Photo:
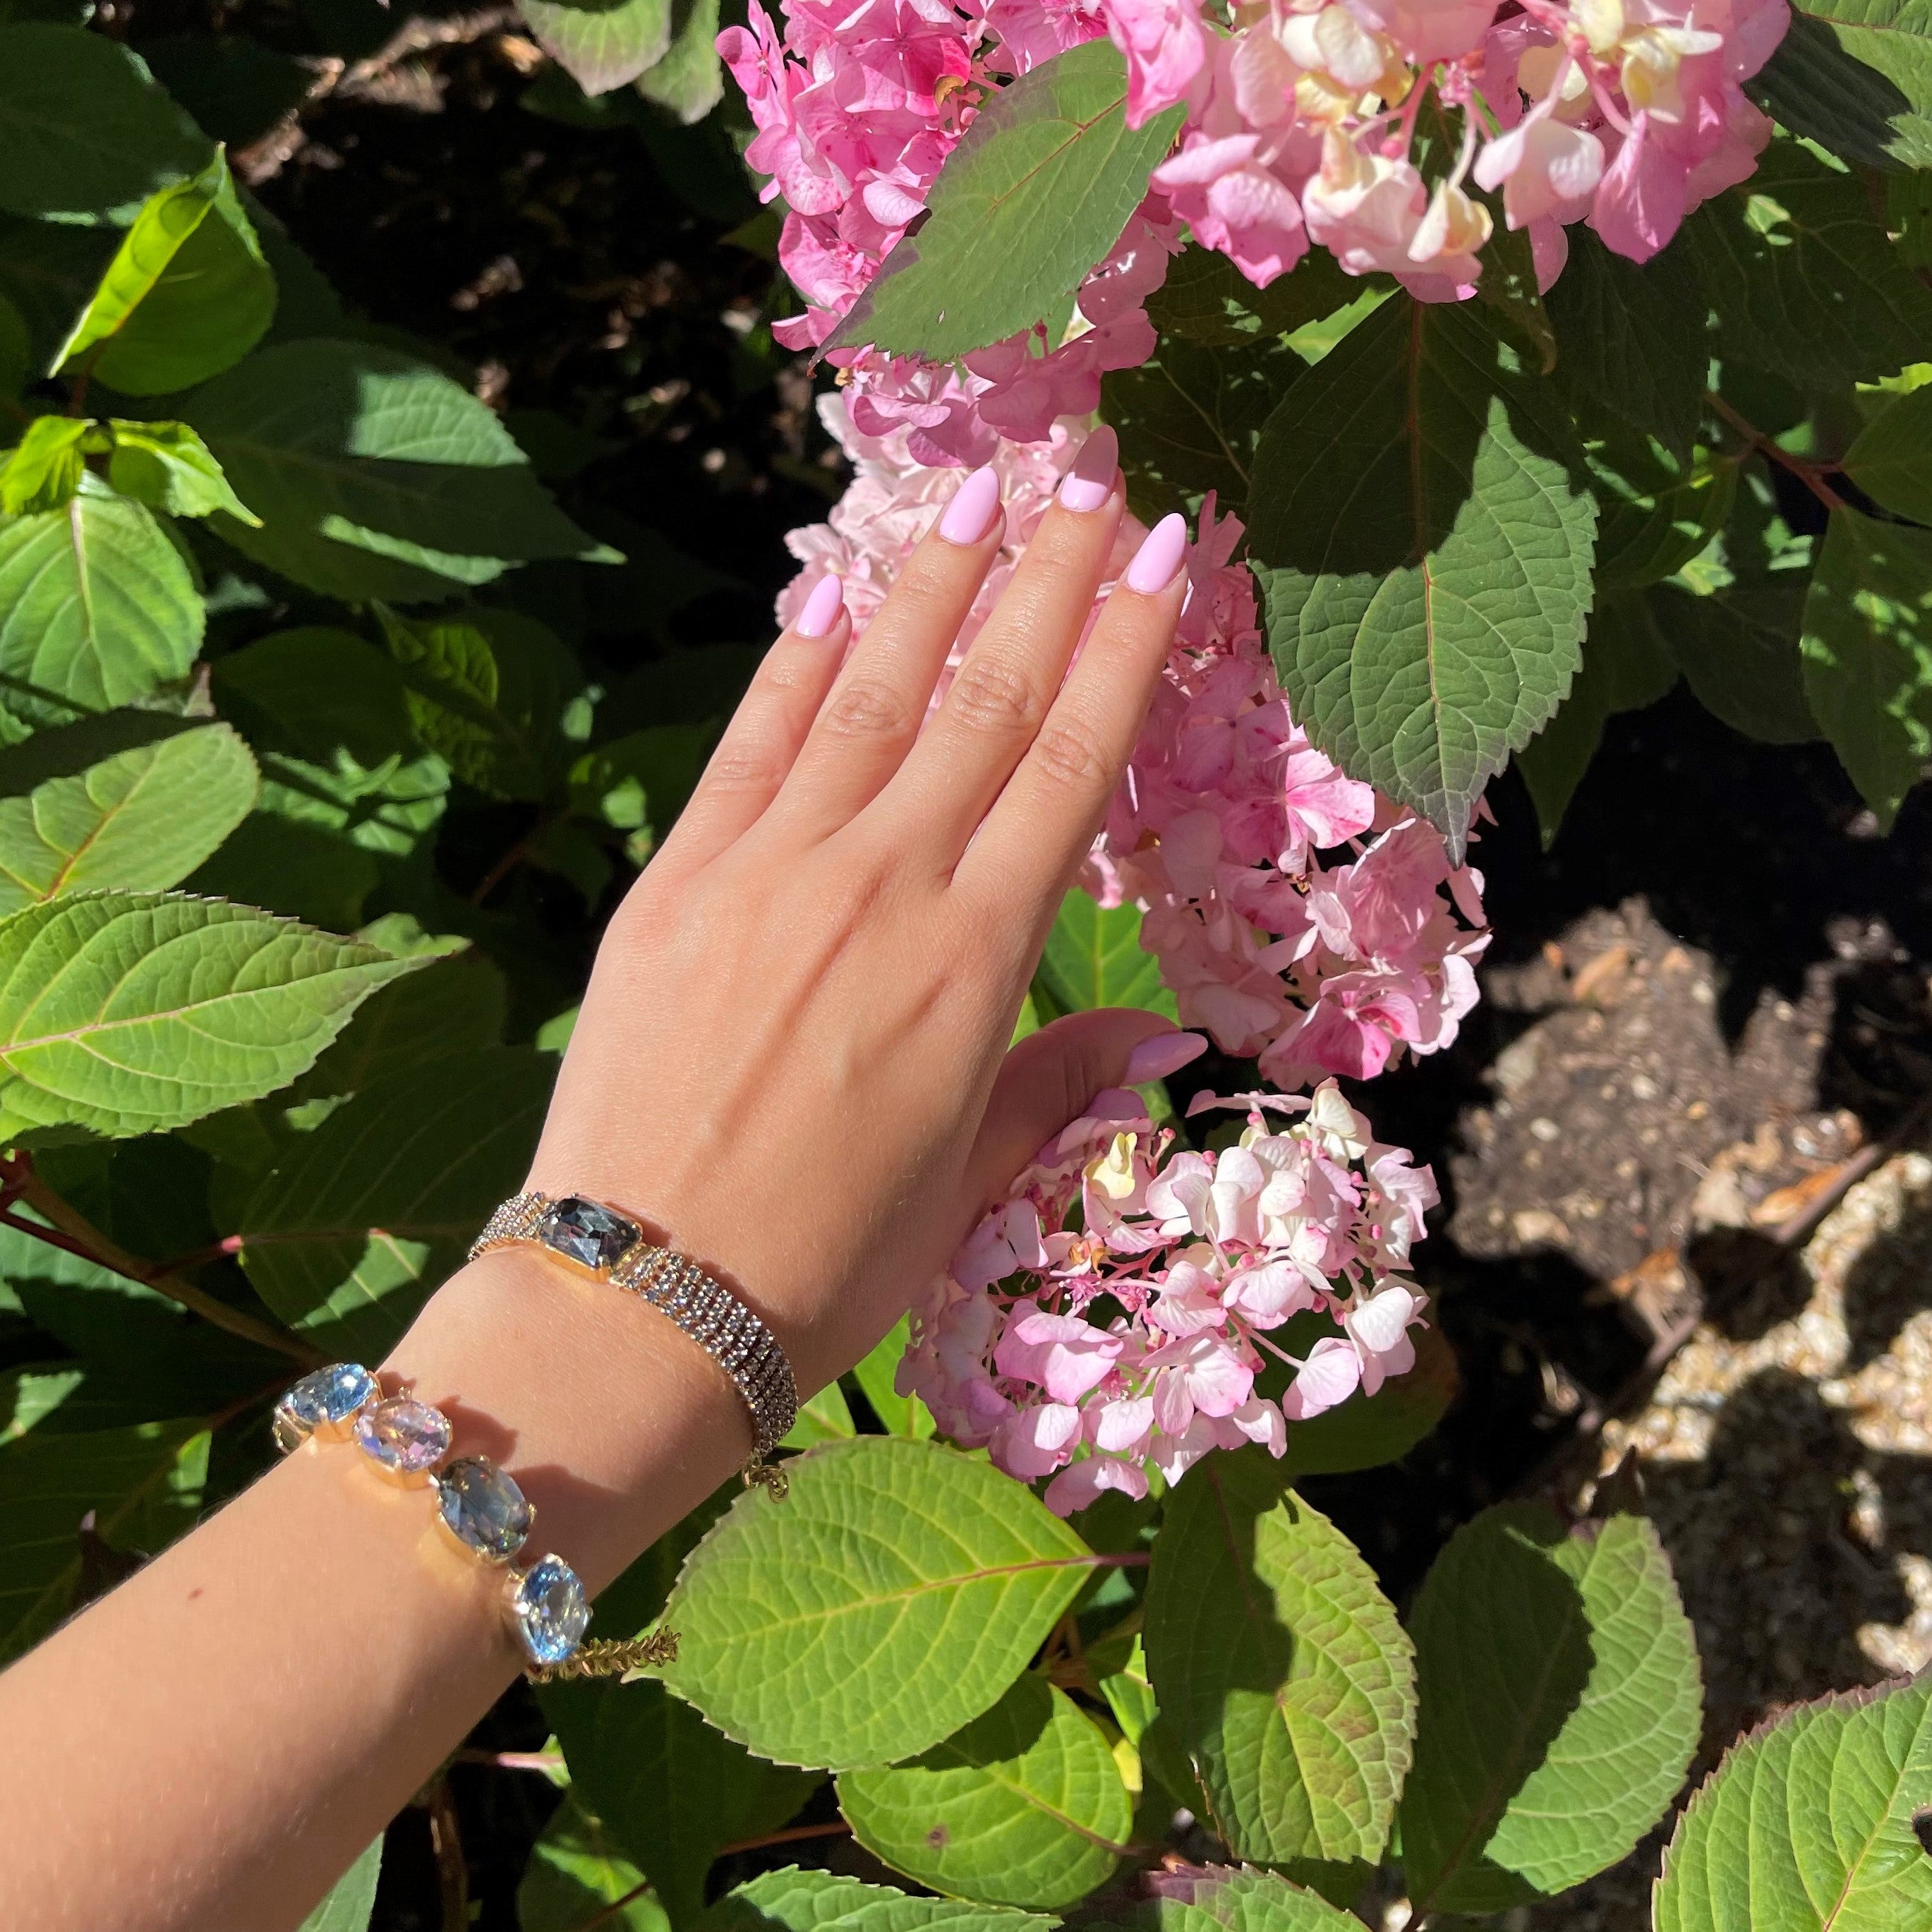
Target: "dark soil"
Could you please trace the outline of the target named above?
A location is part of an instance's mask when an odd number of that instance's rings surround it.
[[[1931,807],[1921,794],[1881,841],[1826,748],[1756,746],[1710,718],[1681,690],[1645,713],[1615,719],[1552,850],[1540,850],[1533,812],[1513,775],[1496,784],[1479,851],[1496,935],[1480,1006],[1451,1050],[1384,1077],[1365,1098],[1380,1133],[1434,1160],[1446,1201],[1420,1265],[1460,1364],[1462,1392],[1441,1427],[1396,1469],[1311,1481],[1310,1493],[1354,1535],[1398,1599],[1412,1592],[1448,1532],[1489,1502],[1540,1480],[1579,1421],[1627,1394],[1654,1340],[1700,1298],[1738,1322],[1775,1319],[1776,1270],[1743,1269],[1738,1293],[1657,1263],[1690,1241],[1693,1197],[1720,1153],[1764,1130],[1811,1138],[1814,1168],[1887,1128],[1932,1081],[1926,966],[1932,958]],[[764,327],[777,302],[770,238],[719,125],[581,128],[532,113],[526,49],[512,31],[466,37],[377,68],[304,115],[299,139],[241,151],[259,196],[341,293],[376,322],[416,332],[481,370],[481,392],[508,412],[553,411],[560,423],[519,423],[561,477],[567,501],[586,524],[656,530],[676,550],[662,581],[626,573],[632,604],[591,613],[585,647],[616,678],[674,646],[764,641],[772,595],[791,573],[782,533],[822,514],[840,479],[810,409],[811,379]],[[460,1765],[452,1774],[480,1927],[514,1928],[515,1881],[554,1795],[540,1778]],[[369,53],[395,24],[358,0],[295,12],[278,0],[251,0],[226,20],[289,52]],[[376,1923],[389,1932],[444,1923],[426,1816],[412,1814],[393,1830]],[[209,24],[207,0],[142,0],[118,22],[134,43]],[[545,1729],[532,1702],[511,1700],[472,1742],[490,1750],[534,1748]]]

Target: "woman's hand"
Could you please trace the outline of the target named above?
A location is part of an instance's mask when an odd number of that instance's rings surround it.
[[[1000,543],[1004,519],[992,470],[968,477],[849,656],[850,625],[830,579],[766,658],[676,826],[610,923],[566,1058],[530,1179],[534,1187],[608,1198],[736,1285],[780,1334],[806,1393],[848,1367],[885,1332],[1024,1160],[1104,1085],[1159,1076],[1192,1057],[1188,1042],[1138,1046],[1171,1030],[1155,1015],[1130,1010],[1074,1016],[1006,1050],[1047,931],[1124,769],[1170,643],[1185,590],[1182,520],[1171,516],[1148,537],[1072,662],[1124,513],[1113,436],[1096,433],[929,722],[931,694]]]

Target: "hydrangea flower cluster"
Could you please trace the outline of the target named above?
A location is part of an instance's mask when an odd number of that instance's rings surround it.
[[[1305,1100],[1258,1094],[1222,1102],[1203,1094],[1192,1108],[1237,1104],[1250,1110],[1239,1142],[1219,1152],[1175,1151],[1130,1090],[1111,1090],[1040,1153],[1004,1200],[982,1220],[914,1312],[912,1342],[897,1374],[900,1393],[920,1396],[946,1433],[1023,1481],[1051,1476],[1045,1501],[1066,1516],[1112,1490],[1144,1496],[1151,1471],[1172,1484],[1209,1450],[1255,1442],[1281,1456],[1289,1428],[1412,1368],[1425,1299],[1400,1274],[1438,1194],[1430,1169],[1374,1140],[1367,1123],[1328,1082]],[[1256,1392],[1270,1358],[1292,1372],[1278,1399]],[[1286,1348],[1274,1333],[1302,1316],[1300,1353]]]
[[[1130,125],[1183,100],[1189,110],[1180,150],[1154,172],[1154,183],[1204,244],[1225,252],[1259,286],[1293,266],[1312,241],[1328,248],[1348,273],[1390,272],[1423,300],[1460,299],[1473,292],[1492,218],[1465,185],[1501,190],[1508,228],[1528,231],[1541,283],[1553,282],[1568,254],[1564,226],[1586,220],[1612,249],[1642,262],[1661,248],[1698,202],[1750,175],[1772,128],[1741,88],[1768,59],[1789,25],[1787,0],[1280,0],[1238,7],[1230,35],[1204,28],[1200,0],[1104,0],[1109,29],[1127,59]],[[1418,123],[1432,100],[1432,120],[1461,134],[1453,164],[1430,188],[1413,160]]]
[[[1210,496],[1188,556],[1190,595],[1162,682],[1082,881],[1105,906],[1136,901],[1146,909],[1142,937],[1177,996],[1182,1022],[1208,1031],[1226,1053],[1258,1057],[1264,1078],[1293,1088],[1330,1074],[1372,1076],[1405,1047],[1424,1054],[1448,1045],[1478,998],[1474,967],[1487,944],[1478,871],[1452,866],[1436,829],[1341,772],[1295,724],[1261,638],[1252,574],[1233,557],[1243,525],[1216,514]],[[953,488],[952,474],[914,461],[909,429],[872,437],[855,430],[843,398],[824,399],[820,414],[854,464],[854,479],[827,524],[794,530],[787,541],[805,568],[778,600],[781,622],[790,622],[824,574],[842,576],[856,632],[860,632]],[[1004,546],[956,646],[956,663],[1000,592],[1086,433],[1063,422],[1048,442],[998,447],[1009,525]],[[1124,520],[1113,566],[1122,568],[1144,532],[1132,518]]]

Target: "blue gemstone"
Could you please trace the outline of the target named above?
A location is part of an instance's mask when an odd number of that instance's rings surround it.
[[[641,1232],[634,1222],[598,1203],[580,1197],[567,1197],[553,1204],[542,1216],[537,1228],[538,1238],[555,1250],[591,1268],[602,1270],[613,1266],[641,1237]]]
[[[440,1514],[453,1536],[490,1561],[503,1562],[516,1554],[529,1534],[534,1513],[515,1480],[484,1457],[465,1456],[450,1463],[436,1478]]]
[[[346,1363],[332,1365],[305,1375],[286,1390],[277,1405],[274,1427],[277,1441],[285,1450],[293,1448],[322,1425],[340,1426],[379,1393],[374,1377],[362,1365]]]
[[[520,1639],[530,1657],[538,1664],[554,1664],[566,1660],[578,1648],[590,1621],[590,1612],[580,1582],[569,1566],[555,1555],[546,1555],[517,1579],[512,1594],[510,1606]]]

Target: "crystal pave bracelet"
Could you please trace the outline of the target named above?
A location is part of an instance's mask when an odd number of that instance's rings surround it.
[[[749,1307],[687,1257],[650,1242],[638,1221],[606,1204],[582,1196],[553,1197],[528,1191],[505,1202],[497,1209],[470,1250],[470,1259],[501,1245],[533,1242],[581,1268],[630,1292],[668,1316],[707,1352],[729,1376],[750,1413],[757,1446],[743,1472],[746,1482],[763,1484],[775,1498],[784,1496],[783,1469],[764,1460],[794,1425],[798,1407],[794,1377],[783,1349],[765,1324]]]
[[[591,1614],[582,1585],[570,1565],[552,1553],[523,1568],[514,1565],[534,1522],[535,1510],[513,1478],[482,1455],[447,1460],[454,1433],[450,1420],[439,1408],[406,1394],[386,1396],[374,1373],[358,1364],[338,1364],[314,1371],[293,1384],[278,1402],[274,1416],[274,1440],[285,1455],[308,1442],[351,1440],[383,1476],[406,1486],[425,1486],[434,1492],[440,1522],[451,1540],[488,1564],[506,1567],[505,1602],[510,1625],[529,1661],[525,1673],[534,1681],[618,1673],[676,1658],[677,1634],[661,1629],[631,1641],[582,1641]]]

